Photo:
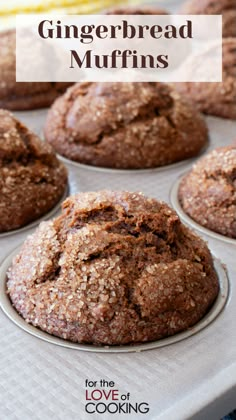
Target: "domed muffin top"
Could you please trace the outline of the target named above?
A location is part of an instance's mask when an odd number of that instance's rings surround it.
[[[214,231],[230,237],[236,238],[236,146],[228,146],[216,149],[205,156],[198,162],[193,167],[192,171],[185,176],[181,183],[179,191],[179,197],[182,205],[187,214],[200,224]]]
[[[75,141],[79,141],[90,144],[96,144],[104,135],[132,122],[137,118],[142,118],[154,116],[158,113],[165,112],[173,106],[173,101],[168,86],[163,84],[158,85],[149,83],[85,83],[83,84],[78,84],[71,92],[70,102],[66,116],[66,127],[71,130],[72,137]],[[69,92],[67,96],[69,99]]]
[[[6,110],[0,109],[0,164],[2,168],[5,163],[9,163],[13,161],[17,164],[22,162],[27,164],[27,160],[31,163],[33,159],[44,162],[48,165],[54,166],[59,164],[57,157],[48,143],[42,141],[22,123],[15,118],[13,114]]]
[[[210,177],[218,178],[223,177],[228,178],[228,180],[234,182],[236,177],[236,146],[232,145],[232,146],[221,147],[213,150],[203,157],[196,163],[194,164],[193,171],[195,174],[198,173],[205,178]]]
[[[59,201],[65,190],[67,182],[67,172],[63,164],[60,163],[50,145],[42,141],[33,133],[29,130],[9,112],[5,110],[0,110],[0,192],[1,196],[0,205],[0,232],[12,230],[23,226],[45,214]]]
[[[212,258],[205,243],[182,225],[176,213],[164,203],[149,199],[138,193],[100,191],[96,192],[82,193],[67,199],[62,206],[62,215],[52,221],[42,223],[37,231],[27,239],[18,256],[15,258],[8,274],[8,292],[15,307],[26,320],[48,332],[73,341],[106,344],[118,344],[153,340],[185,329],[201,318],[215,298],[218,290],[218,282],[213,266]]]
[[[143,83],[80,83],[75,85],[54,103],[48,114],[45,129],[45,137],[59,153],[73,160],[91,165],[118,168],[145,168],[159,166],[178,161],[198,154],[207,141],[207,128],[204,121],[196,110],[167,85],[163,83]]]

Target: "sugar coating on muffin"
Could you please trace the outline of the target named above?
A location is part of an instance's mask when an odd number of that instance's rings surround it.
[[[27,110],[41,108],[50,106],[57,97],[64,92],[71,83],[50,82],[16,82],[16,54],[15,50],[16,46],[16,37],[14,29],[0,33],[0,108],[12,110]]]
[[[19,228],[35,220],[44,215],[55,206],[62,197],[67,185],[67,172],[64,166],[56,157],[50,145],[40,141],[38,137],[30,131],[21,123],[8,111],[4,110],[0,110],[0,217],[0,232],[4,232]]]
[[[180,161],[197,155],[207,143],[208,135],[206,124],[198,112],[175,91],[163,83],[78,83],[71,88],[54,103],[48,114],[45,129],[45,137],[61,155],[75,161],[95,166],[128,169],[157,167]]]
[[[43,222],[32,236],[28,237],[8,271],[7,290],[13,304],[21,316],[28,322],[49,333],[74,342],[110,345],[143,342],[159,339],[187,329],[201,319],[214,301],[218,292],[218,279],[213,267],[212,257],[205,243],[181,223],[176,213],[164,203],[145,197],[139,193],[101,191],[84,193],[70,197],[63,203],[61,215],[52,221]]]
[[[175,83],[176,89],[192,102],[201,112],[220,117],[232,119],[236,119],[236,42],[236,38],[224,38],[222,41],[222,49],[223,65],[222,82],[193,82]],[[217,44],[211,47],[211,50],[207,50],[205,58],[206,62],[209,62],[209,70],[214,64],[214,48],[220,48]],[[195,58],[193,58],[191,63],[193,68],[198,65]]]
[[[224,37],[236,37],[236,13],[235,0],[187,0],[182,7],[181,11],[185,14],[190,14],[213,15],[222,15],[223,19],[223,25],[222,29]]]
[[[229,146],[216,149],[204,157],[198,162],[194,166],[191,172],[184,177],[180,185],[179,192],[179,200],[185,212],[193,219],[201,225],[213,231],[232,238],[236,238],[236,146]]]

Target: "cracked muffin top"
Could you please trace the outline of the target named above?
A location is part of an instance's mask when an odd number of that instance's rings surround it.
[[[48,114],[45,129],[45,137],[61,155],[78,162],[96,166],[127,169],[158,167],[192,157],[198,154],[207,142],[208,136],[206,124],[198,112],[176,92],[164,83],[78,83],[71,88],[54,103]]]
[[[201,225],[221,234],[229,237],[236,238],[236,146],[229,146],[216,149],[204,157],[195,165],[190,173],[185,176],[181,183],[179,191],[179,198],[182,206],[186,213]]]
[[[16,46],[15,30],[10,30],[0,33],[0,108],[12,110],[27,110],[41,108],[50,106],[57,97],[65,91],[67,87],[71,85],[71,83],[47,82],[16,82],[16,54],[15,50]]]
[[[4,232],[19,228],[37,219],[45,214],[52,209],[62,196],[65,190],[67,183],[67,172],[63,164],[59,162],[52,150],[51,146],[41,141],[36,135],[31,132],[8,111],[4,110],[0,110],[0,217],[0,232]]]
[[[191,14],[214,15],[223,15],[223,29],[222,27],[224,37],[236,37],[236,15],[235,0],[189,0],[182,6],[181,12],[185,14]]]
[[[181,223],[176,213],[164,203],[145,197],[140,193],[101,191],[78,194],[69,198],[62,204],[62,214],[52,221],[43,222],[32,236],[28,237],[8,272],[7,289],[13,305],[26,321],[49,333],[75,342],[111,345],[150,341],[174,334],[190,327],[203,316],[216,298],[218,291],[218,282],[211,255],[205,243]]]

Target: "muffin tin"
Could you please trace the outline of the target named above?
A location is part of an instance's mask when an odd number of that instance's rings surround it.
[[[149,351],[143,352],[144,348],[131,349],[135,353],[130,353],[120,347],[118,354],[115,349],[101,353],[101,348],[94,349],[97,353],[77,351],[52,344],[52,340],[63,341],[49,336],[33,327],[29,327],[47,339],[40,340],[18,327],[0,311],[0,335],[2,356],[0,360],[0,366],[4,384],[1,394],[3,401],[1,407],[3,418],[31,420],[32,418],[59,419],[75,419],[86,420],[90,418],[84,409],[85,399],[84,383],[86,379],[93,380],[107,379],[115,382],[118,388],[131,393],[133,401],[140,400],[148,402],[152,413],[150,419],[167,419],[172,418],[182,420],[186,418],[203,419],[207,418],[212,419],[218,418],[234,408],[236,387],[236,345],[235,324],[236,308],[234,302],[236,294],[235,279],[236,279],[235,258],[236,246],[227,240],[223,241],[199,231],[200,235],[207,239],[211,252],[224,263],[230,281],[230,291],[226,305],[217,317],[205,328],[195,334],[190,330],[187,338],[177,342],[178,336],[170,337],[163,348],[155,348],[157,343],[150,343]],[[145,194],[168,202],[170,192],[178,177],[190,170],[193,160],[159,169],[142,171],[123,171],[98,169],[65,161],[69,171],[69,185],[71,194],[81,191],[107,189],[124,189],[134,191],[143,191]],[[235,136],[236,122],[210,117],[206,117],[211,138],[210,149],[231,143]],[[27,232],[23,231],[7,237],[0,238],[0,255],[1,261],[34,230],[30,228]],[[38,132],[42,132],[43,119],[41,114],[38,119],[34,111],[34,126]],[[15,315],[25,326],[25,323],[11,306],[11,316]],[[23,121],[29,120],[29,113],[20,113]],[[9,395],[14,395],[14,405],[8,403]],[[136,420],[138,415],[128,417]],[[110,418],[104,414],[103,419]],[[173,339],[175,343],[169,346]],[[114,418],[120,417],[114,414]]]
[[[207,240],[211,252],[223,262],[228,275],[230,286],[227,302],[221,312],[207,327],[183,340],[144,352],[140,349],[133,353],[125,352],[121,354],[116,352],[94,353],[86,351],[78,351],[53,344],[26,333],[7,317],[2,310],[0,313],[0,330],[1,354],[0,363],[1,375],[0,410],[2,419],[13,420],[77,420],[122,419],[137,420],[142,417],[151,420],[182,420],[186,419],[199,420],[213,420],[220,418],[235,407],[236,383],[236,332],[235,328],[236,308],[236,268],[235,263],[236,245],[223,238],[220,239],[208,231],[192,225],[199,235]],[[171,190],[180,176],[191,168],[192,160],[153,170],[125,171],[107,170],[74,163],[62,158],[69,170],[69,185],[71,194],[81,191],[107,189],[141,191],[150,196],[169,202]],[[115,386],[123,393],[129,392],[131,403],[145,401],[149,404],[150,412],[145,415],[133,414],[97,414],[90,415],[85,412],[85,379],[96,381],[103,379],[115,382]],[[236,122],[212,117],[206,117],[211,138],[210,149],[230,144],[235,137],[236,129]],[[4,261],[13,249],[24,241],[27,235],[33,232],[32,226],[26,231],[18,232],[7,237],[0,237],[0,260]],[[47,110],[15,112],[16,116],[42,137],[43,125]],[[2,304],[5,310],[10,310],[13,317],[18,316],[6,297],[4,284],[5,278],[4,271],[10,260],[6,260],[2,268],[3,274],[1,286]],[[181,3],[175,0],[158,0],[157,6],[169,8],[176,13]],[[215,263],[222,270],[220,262]],[[26,324],[24,320],[19,317],[21,322]]]

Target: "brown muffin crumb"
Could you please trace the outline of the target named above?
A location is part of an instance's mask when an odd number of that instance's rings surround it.
[[[191,172],[186,175],[182,181],[179,190],[179,199],[184,210],[189,216],[201,225],[213,231],[232,238],[236,238],[236,146],[229,146],[216,149],[204,157],[198,162],[194,166]]]
[[[0,232],[4,232],[19,228],[37,219],[45,214],[55,206],[62,196],[65,190],[67,183],[67,172],[63,164],[59,162],[52,150],[51,146],[41,141],[36,135],[31,132],[22,124],[9,112],[5,110],[0,110],[0,193],[1,197],[0,204]]]
[[[16,82],[16,56],[15,49],[16,47],[15,30],[10,30],[0,33],[0,108],[12,110],[28,110],[46,107],[50,106],[57,97],[63,93],[72,83],[51,82],[53,83],[45,82]]]
[[[27,239],[8,272],[7,289],[13,304],[17,310],[26,321],[49,333],[74,342],[110,345],[151,341],[175,334],[190,327],[203,317],[217,296],[218,290],[218,282],[211,255],[205,243],[181,223],[176,213],[164,203],[145,197],[140,193],[116,192],[103,191],[97,192],[82,193],[67,199],[62,206],[62,215],[52,221],[42,223],[34,234]]]
[[[163,83],[78,83],[71,88],[60,98],[55,102],[48,114],[45,129],[45,137],[61,155],[78,162],[98,166],[124,169],[149,168],[161,166],[180,161],[197,155],[207,143],[208,137],[206,125],[200,114],[167,85]]]

